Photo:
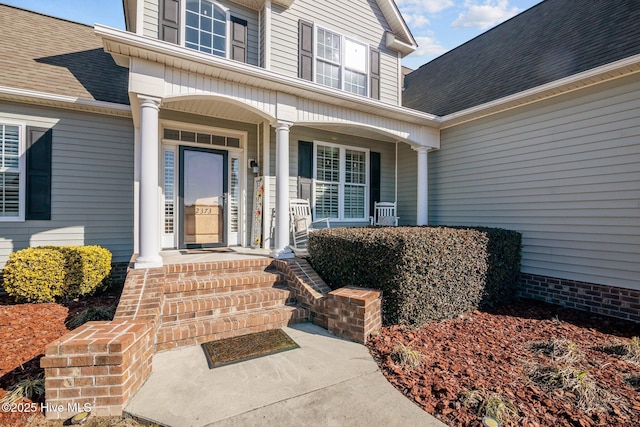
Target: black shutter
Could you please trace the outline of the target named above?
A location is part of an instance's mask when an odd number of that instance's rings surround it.
[[[231,59],[241,62],[247,62],[247,21],[233,16],[231,16],[231,32],[232,36],[231,45]]]
[[[376,152],[370,152],[370,193],[369,197],[370,211],[369,209],[370,215],[373,215],[374,207],[374,202],[380,202],[381,174],[381,157],[380,153]]]
[[[311,81],[313,81],[313,25],[312,23],[301,20],[299,22],[299,78]]]
[[[179,44],[180,14],[180,0],[160,0],[159,27],[159,37],[161,40],[176,44]]]
[[[27,127],[26,172],[26,211],[25,216],[26,220],[51,220],[51,171],[52,149],[52,129]]]
[[[372,48],[370,50],[370,97],[376,99],[380,99],[380,50]]]
[[[298,176],[305,178],[313,178],[313,142],[298,141]]]

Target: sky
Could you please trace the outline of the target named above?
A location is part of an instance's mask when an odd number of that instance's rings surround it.
[[[419,46],[416,52],[403,59],[403,65],[414,69],[477,36],[494,26],[537,4],[541,0],[395,0]],[[124,19],[122,5],[122,0],[0,0],[0,2],[91,25],[98,23],[124,30]]]

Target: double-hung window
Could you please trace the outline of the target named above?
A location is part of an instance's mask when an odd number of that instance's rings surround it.
[[[21,155],[23,134],[23,126],[0,122],[0,220],[21,220],[23,217],[22,199],[21,195],[24,184],[24,162]]]
[[[368,73],[367,66],[368,46],[349,39],[339,34],[320,27],[316,27],[316,45],[315,78],[317,83],[361,95],[368,96]]]
[[[340,146],[316,141],[314,156],[314,187],[315,217],[320,218],[327,218],[346,221],[363,221],[367,220],[368,170],[368,151],[363,149]]]

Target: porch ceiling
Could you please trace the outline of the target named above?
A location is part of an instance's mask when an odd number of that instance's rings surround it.
[[[342,134],[349,135],[380,141],[393,143],[401,139],[370,129],[347,125],[333,124],[303,124],[306,127]]]
[[[247,123],[257,124],[263,122],[264,118],[257,114],[241,106],[222,100],[217,100],[213,101],[209,99],[197,100],[191,99],[189,100],[181,100],[164,102],[161,108],[170,110],[217,118]]]

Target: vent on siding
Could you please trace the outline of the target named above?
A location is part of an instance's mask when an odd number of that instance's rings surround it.
[[[195,142],[206,145],[231,147],[238,148],[240,147],[240,138],[228,137],[218,135],[188,131],[183,131],[172,129],[164,129],[164,139],[185,142]]]

